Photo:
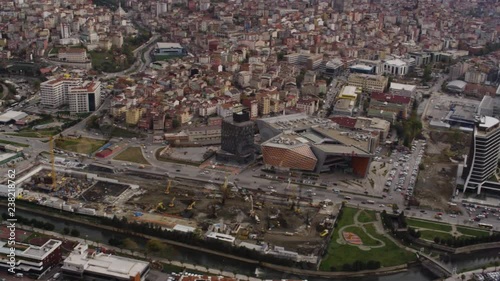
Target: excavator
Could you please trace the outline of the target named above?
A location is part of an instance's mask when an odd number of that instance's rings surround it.
[[[165,209],[164,204],[163,206],[163,202],[159,202],[155,210],[155,211],[159,212],[157,211],[164,211]]]
[[[188,206],[187,206],[186,210],[192,210],[196,203],[196,201],[194,201]]]
[[[174,202],[175,202],[176,197],[173,197],[171,201],[168,206],[171,207],[171,208],[175,206]]]
[[[172,180],[168,180],[168,182],[165,192],[165,194],[169,194],[170,193],[171,183],[172,185]]]
[[[260,220],[258,216],[254,210],[253,197],[251,194],[249,197],[251,205],[251,209],[249,213],[250,217],[254,219],[257,224],[261,223],[260,222]]]

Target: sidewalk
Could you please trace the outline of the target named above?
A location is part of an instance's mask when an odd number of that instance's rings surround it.
[[[457,281],[468,280],[472,280],[474,272],[475,273],[483,273],[483,270],[481,269],[477,269],[475,270],[466,272],[454,275],[453,276],[446,279],[444,280],[447,281]],[[495,268],[496,270],[500,269],[500,267],[489,267],[484,270],[484,273],[495,272]],[[462,279],[462,275],[466,276],[465,277],[465,279]]]

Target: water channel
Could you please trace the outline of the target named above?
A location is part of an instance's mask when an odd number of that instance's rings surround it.
[[[263,268],[256,268],[256,266],[224,258],[209,254],[175,246],[170,246],[168,249],[170,255],[170,259],[188,263],[205,265],[212,268],[222,269],[231,272],[237,272],[245,275],[258,277],[264,279],[306,279],[310,281],[326,281],[326,278],[318,278],[303,276],[296,276]],[[42,216],[36,214],[28,211],[17,209],[16,214],[25,218],[52,223],[55,227],[55,232],[61,232],[66,227],[77,229],[80,233],[80,238],[88,238],[89,240],[107,243],[110,238],[132,238],[140,247],[144,247],[146,240],[138,237],[126,236],[122,234],[96,228],[85,225],[74,224],[57,218]],[[458,272],[465,268],[477,268],[484,264],[499,260],[499,249],[482,251],[477,253],[460,255],[442,255],[441,260],[450,268],[456,268]],[[421,266],[411,266],[408,271],[385,276],[374,276],[349,278],[349,280],[358,281],[394,281],[398,280],[413,281],[430,281],[437,278]]]

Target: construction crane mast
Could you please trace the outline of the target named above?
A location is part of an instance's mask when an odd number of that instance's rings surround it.
[[[52,186],[52,190],[55,191],[56,189],[56,180],[55,161],[54,144],[54,140],[53,136],[50,136],[50,148],[51,166],[51,170]]]

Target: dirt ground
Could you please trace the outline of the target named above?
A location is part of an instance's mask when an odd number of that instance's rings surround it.
[[[457,168],[459,163],[463,162],[463,155],[468,154],[471,138],[470,133],[465,133],[454,130],[448,131],[430,131],[426,149],[422,162],[424,165],[424,169],[420,170],[415,190],[415,196],[421,206],[444,211],[448,210],[448,204],[455,186]]]
[[[233,190],[226,201],[224,206],[221,205],[221,194],[217,187],[212,185],[202,186],[197,182],[184,181],[180,182],[176,181],[172,182],[169,194],[165,194],[167,180],[151,180],[145,181],[139,177],[129,176],[126,182],[139,185],[144,192],[135,195],[121,206],[114,206],[120,209],[130,212],[141,212],[181,218],[190,219],[203,229],[207,229],[209,224],[222,223],[233,226],[237,224],[241,224],[241,229],[238,234],[233,233],[238,239],[247,240],[249,233],[258,233],[258,239],[263,239],[275,245],[282,246],[289,250],[295,250],[305,254],[314,253],[323,241],[315,227],[326,215],[318,213],[318,207],[311,207],[305,202],[301,202],[301,210],[300,215],[291,210],[291,202],[281,196],[272,197],[262,192],[253,193],[254,210],[260,219],[260,223],[256,223],[249,215],[251,204],[248,198]],[[164,209],[155,211],[159,202],[163,203]],[[196,202],[190,211],[185,210],[194,201]],[[169,204],[175,196],[174,206],[170,208]],[[310,223],[311,227],[306,227],[306,222]],[[121,177],[118,175],[111,175],[111,177]],[[213,216],[215,210],[217,217]]]

